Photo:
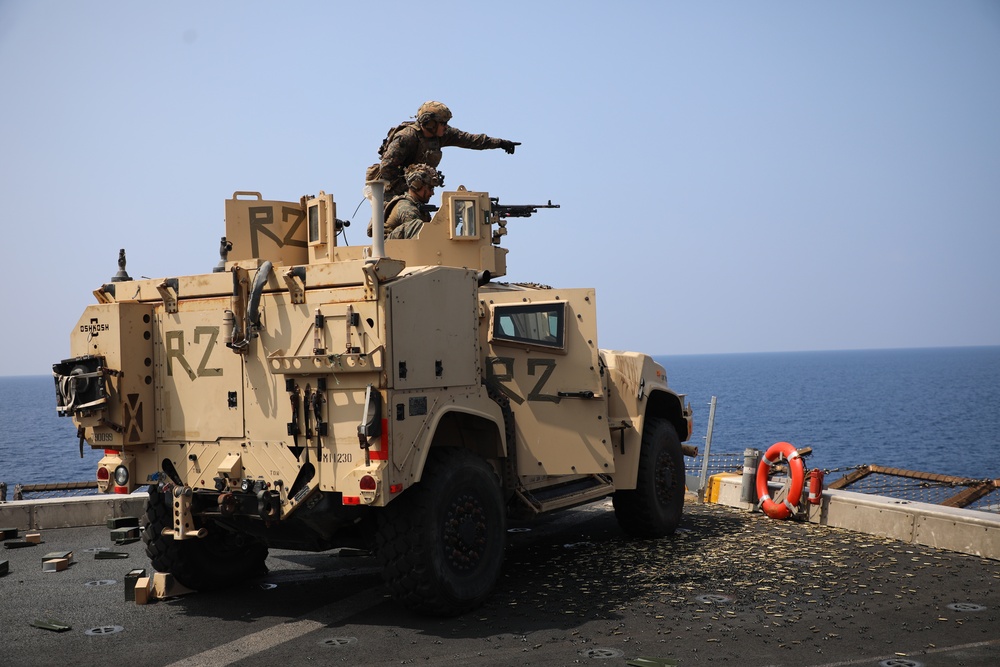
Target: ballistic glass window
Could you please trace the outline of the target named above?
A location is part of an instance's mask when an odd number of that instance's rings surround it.
[[[310,243],[315,243],[320,241],[320,231],[319,206],[315,204],[308,207],[308,234]]]
[[[456,199],[452,201],[453,213],[452,238],[471,238],[478,237],[478,227],[476,217],[476,204],[475,200],[466,200]]]
[[[492,336],[493,341],[506,341],[530,344],[561,349],[565,348],[565,302],[554,303],[502,306],[495,306]]]

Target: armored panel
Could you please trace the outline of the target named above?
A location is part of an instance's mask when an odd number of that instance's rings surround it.
[[[390,317],[392,358],[388,376],[391,388],[400,389],[472,385],[479,384],[478,305],[476,276],[472,271],[442,267],[419,270],[392,283],[387,288]]]
[[[223,310],[229,306],[229,298],[201,300],[192,302],[180,301],[178,313],[157,313],[155,349],[157,408],[157,435],[159,439],[177,441],[210,440],[226,437],[244,437],[243,392],[243,357],[226,347],[221,334]]]
[[[92,386],[100,385],[98,390],[106,400],[84,421],[87,440],[95,447],[148,444],[153,441],[153,322],[152,305],[130,301],[89,306],[78,322],[71,338],[71,351],[76,359],[92,358],[95,369],[99,367],[102,377],[93,379]],[[79,405],[66,410],[70,414],[79,411]],[[72,365],[73,359],[63,363]],[[74,371],[67,369],[67,376]]]
[[[237,192],[232,199],[226,200],[226,238],[233,244],[228,256],[229,261],[256,259],[268,260],[277,265],[294,266],[308,263],[308,257],[306,209],[298,202],[287,202],[263,200],[259,192]]]
[[[606,473],[615,472],[605,396],[599,370],[597,342],[595,293],[589,289],[505,291],[484,293],[489,310],[486,374],[510,400],[516,423],[518,472],[521,476]]]

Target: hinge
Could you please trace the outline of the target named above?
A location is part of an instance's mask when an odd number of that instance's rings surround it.
[[[284,273],[283,277],[289,292],[290,298],[292,304],[301,304],[305,302],[305,269],[302,267],[293,267]]]
[[[178,281],[175,277],[170,279],[164,279],[156,288],[160,294],[164,304],[165,313],[176,313],[178,310]]]

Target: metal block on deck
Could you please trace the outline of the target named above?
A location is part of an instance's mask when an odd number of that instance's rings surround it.
[[[146,577],[146,570],[143,568],[138,568],[130,571],[126,574],[124,579],[125,591],[124,593],[126,601],[136,601],[136,592],[138,580],[145,578],[148,584],[148,577]]]
[[[127,527],[117,528],[110,531],[111,539],[117,544],[121,544],[130,541],[138,540],[140,536],[140,529],[136,526],[132,527]]]
[[[107,519],[107,526],[109,530],[113,530],[122,528],[137,527],[139,526],[139,518],[136,516],[123,516],[121,517],[114,517]]]
[[[42,563],[42,572],[57,572],[62,571],[68,568],[71,562],[69,559],[63,558],[53,559],[47,560]]]
[[[4,547],[8,549],[15,549],[20,548],[31,547],[35,546],[35,544],[22,539],[20,540],[8,540],[4,542]]]
[[[147,576],[137,578],[133,590],[134,601],[138,605],[145,605],[149,600],[150,595],[151,579]]]
[[[55,552],[51,552],[43,556],[42,559],[43,563],[49,560],[66,560],[69,562],[73,562],[73,551],[57,551]]]
[[[193,593],[194,591],[184,586],[175,580],[172,574],[168,573],[155,572],[152,578],[152,596],[157,599],[161,599]]]
[[[35,619],[29,624],[33,627],[59,632],[63,632],[71,630],[71,626],[64,622],[56,619]]]

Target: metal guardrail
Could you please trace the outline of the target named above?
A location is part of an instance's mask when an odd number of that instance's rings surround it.
[[[700,454],[696,457],[686,459],[686,469],[689,475],[695,475],[701,478],[703,472],[706,480],[713,475],[725,472],[742,473],[744,461],[744,453],[726,453],[718,453]],[[705,483],[700,482],[701,487]]]
[[[830,489],[839,489],[903,500],[976,510],[1000,514],[1000,479],[976,479],[922,472],[870,464],[851,468],[848,473],[825,486]],[[710,453],[706,455],[700,455],[687,464],[689,489],[699,482],[698,471],[707,470],[708,476],[721,473],[743,473],[744,453]]]
[[[11,492],[12,497],[8,498],[8,485],[4,482],[0,482],[0,502],[66,497],[89,495],[97,493],[98,485],[96,480],[81,482],[68,482],[33,484],[15,484]]]
[[[1000,513],[1000,479],[976,479],[914,471],[871,464],[859,466],[853,471],[829,484],[827,488],[848,490],[869,494],[954,507]]]
[[[99,492],[97,480],[78,482],[66,482],[31,484],[18,484],[14,486],[12,493],[8,493],[5,483],[0,482],[0,502],[10,502],[40,500],[58,498],[79,497],[97,495],[104,495]],[[144,485],[135,489],[134,493],[145,491],[148,487]]]

